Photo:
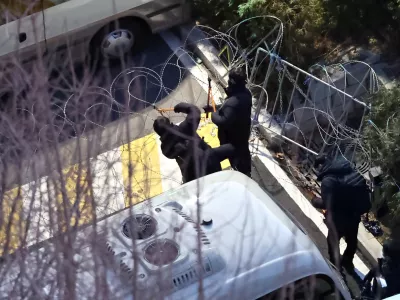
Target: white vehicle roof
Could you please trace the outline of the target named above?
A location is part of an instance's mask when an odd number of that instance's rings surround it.
[[[262,189],[254,181],[238,172],[230,171],[223,171],[189,183],[134,206],[97,223],[97,231],[103,237],[99,245],[110,252],[118,268],[109,271],[108,282],[113,284],[116,299],[132,299],[131,285],[128,279],[132,277],[133,253],[129,244],[131,240],[124,236],[124,222],[131,216],[147,216],[154,221],[154,226],[146,225],[150,238],[137,241],[138,269],[137,289],[142,290],[140,298],[146,299],[160,287],[168,299],[197,299],[199,279],[202,275],[205,299],[255,299],[299,279],[315,274],[323,274],[331,277],[346,299],[351,299],[348,292],[309,237],[291,221],[288,217]],[[78,293],[82,296],[93,288],[94,284],[88,262],[94,257],[93,251],[89,250],[80,253],[78,261],[84,261],[85,269],[80,274]],[[162,241],[168,244],[169,249],[164,251],[166,257],[158,259],[171,259],[171,263],[160,268],[157,264],[157,258],[151,255],[155,241]],[[94,229],[90,227],[80,233],[82,240],[87,240]],[[198,229],[196,223],[198,212],[200,216],[200,222],[213,220],[211,225],[202,225]],[[201,262],[198,252],[198,242],[201,242]],[[1,292],[6,293],[7,287],[3,284],[0,288]],[[201,207],[198,211],[197,198]]]
[[[394,296],[392,296],[388,298],[383,299],[385,300],[399,300],[400,298],[400,294]]]

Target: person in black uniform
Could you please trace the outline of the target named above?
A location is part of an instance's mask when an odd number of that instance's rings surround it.
[[[251,117],[252,97],[251,93],[246,87],[246,76],[240,69],[234,69],[229,74],[228,86],[225,91],[228,97],[223,104],[217,111],[213,113],[211,118],[213,123],[218,126],[218,137],[221,145],[231,144],[230,147],[235,149],[235,155],[230,158],[230,163],[233,168],[251,177],[251,156],[249,148],[249,142],[251,127]]]
[[[369,273],[364,277],[363,284],[363,289],[361,295],[377,299],[386,298],[399,294],[400,294],[400,241],[391,239],[384,242],[382,249],[383,257],[378,259],[378,265],[369,271]],[[381,292],[378,288],[377,280],[376,278],[381,275],[385,279],[387,286]],[[375,283],[374,284],[371,289],[371,282]]]
[[[200,109],[193,105],[186,103],[180,103],[173,108],[176,113],[184,113],[188,115],[183,122],[178,125],[171,123],[167,117],[160,117],[155,120],[153,127],[156,133],[160,136],[162,153],[168,158],[176,160],[182,173],[183,183],[188,182],[209,174],[221,171],[221,167],[220,162],[229,157],[233,156],[235,150],[232,145],[227,145],[214,149],[209,146],[196,132],[200,121],[201,115]]]
[[[314,198],[312,201],[313,206],[317,208],[326,210],[326,222],[328,229],[328,234],[327,238],[328,244],[328,250],[331,262],[335,264],[340,269],[342,266],[349,271],[354,271],[353,259],[357,249],[357,239],[358,229],[362,214],[367,213],[371,207],[370,200],[369,189],[364,177],[355,170],[347,159],[341,156],[333,160],[328,159],[326,156],[321,156],[316,159],[315,164],[316,168],[321,165],[317,179],[321,182],[321,198]],[[342,237],[346,239],[347,247],[340,262],[339,255],[339,242]]]

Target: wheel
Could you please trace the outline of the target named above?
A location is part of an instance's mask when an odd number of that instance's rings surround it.
[[[130,18],[117,20],[105,26],[95,35],[90,44],[90,52],[89,54],[91,67],[95,69],[100,66],[105,62],[122,60],[128,55],[138,51],[140,47],[144,45],[144,36],[148,30],[141,21]]]

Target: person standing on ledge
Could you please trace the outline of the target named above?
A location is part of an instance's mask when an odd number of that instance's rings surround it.
[[[221,146],[229,144],[233,146],[235,150],[235,154],[231,157],[229,159],[232,168],[251,177],[251,156],[249,148],[249,142],[251,127],[251,119],[252,97],[251,93],[246,86],[247,80],[246,75],[241,69],[233,69],[229,74],[228,86],[225,90],[228,97],[219,109],[211,115],[211,119],[214,124],[218,126],[218,136]],[[209,108],[205,107],[204,110],[209,113]]]
[[[328,234],[327,238],[330,261],[337,266],[340,271],[343,266],[349,273],[354,271],[353,261],[357,248],[357,239],[359,223],[363,214],[368,213],[371,207],[370,198],[370,191],[365,179],[351,164],[345,157],[330,158],[325,155],[319,155],[315,161],[315,166],[318,170],[318,180],[321,181],[321,198],[315,198],[311,201],[313,206],[318,209],[322,209],[326,210],[326,224],[328,228]],[[341,238],[345,238],[347,246],[340,260],[339,243]]]

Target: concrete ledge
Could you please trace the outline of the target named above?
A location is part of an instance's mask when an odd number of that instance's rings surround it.
[[[265,109],[260,111],[258,118],[258,120],[254,121],[254,125],[257,126],[263,138],[267,140],[271,147],[280,147],[284,141],[280,134],[282,130],[281,126],[274,120],[270,114],[265,111]],[[252,112],[252,119],[254,120],[255,111],[255,107],[253,107]],[[269,123],[271,123],[271,126],[269,126]]]
[[[213,75],[219,82],[222,86],[226,87],[228,82],[227,69],[222,63],[218,56],[218,52],[216,48],[212,45],[205,33],[198,28],[187,25],[180,28],[181,32],[182,38],[187,41],[189,47],[192,47],[196,55],[198,55],[202,60],[205,66],[210,70]]]
[[[262,124],[258,124],[258,128],[262,137],[266,139],[269,144],[274,147],[278,147],[281,146],[284,141],[284,139],[272,129],[270,129]]]
[[[377,258],[381,257],[382,253],[382,246],[371,233],[367,230],[363,224],[364,223],[360,223],[359,227],[358,236],[358,248],[360,251],[366,258],[369,262],[373,263],[377,263]]]
[[[283,188],[276,179],[269,171],[268,169],[262,162],[258,156],[254,156],[252,160],[253,165],[261,176],[261,180],[265,188],[271,195],[272,196],[274,196],[279,193],[283,190]]]

